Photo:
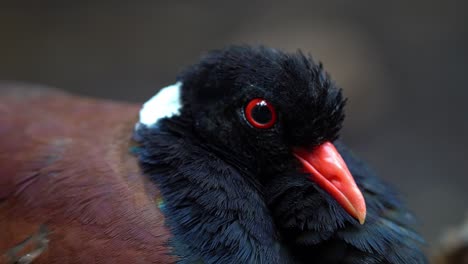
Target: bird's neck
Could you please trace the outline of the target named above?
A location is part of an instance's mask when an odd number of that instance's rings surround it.
[[[278,243],[277,232],[274,226],[273,221],[254,180],[245,176],[232,166],[222,160],[215,154],[202,147],[196,139],[190,136],[189,127],[184,126],[184,122],[176,123],[162,120],[156,127],[143,127],[137,132],[140,145],[139,158],[143,171],[160,188],[165,204],[162,210],[173,235],[172,244],[175,254],[179,255],[183,260],[210,263],[281,263],[285,262]]]

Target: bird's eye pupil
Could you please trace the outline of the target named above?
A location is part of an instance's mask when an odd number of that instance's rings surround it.
[[[249,102],[245,109],[245,116],[247,120],[251,125],[255,127],[264,129],[272,127],[276,121],[276,113],[274,107],[267,101],[261,98],[255,98]]]
[[[265,103],[259,102],[252,110],[252,118],[259,123],[264,124],[268,123],[272,118],[272,113]]]

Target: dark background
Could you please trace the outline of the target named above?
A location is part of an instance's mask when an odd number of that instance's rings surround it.
[[[160,87],[173,83],[179,70],[193,62],[206,51],[233,43],[252,43],[290,50],[303,49],[322,62],[349,98],[348,115],[343,137],[383,178],[397,186],[420,219],[420,229],[431,244],[436,242],[444,229],[459,222],[468,210],[468,160],[465,152],[468,145],[468,122],[466,109],[468,90],[468,48],[467,5],[462,1],[427,0],[423,1],[282,1],[278,0],[261,2],[253,1],[113,1],[2,1],[0,3],[0,80],[18,80],[49,85],[76,93],[90,96],[140,102],[152,96]]]

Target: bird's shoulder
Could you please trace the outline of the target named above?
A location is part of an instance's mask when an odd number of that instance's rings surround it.
[[[74,96],[63,92],[35,87],[29,89],[23,85],[1,83],[0,92],[0,155],[0,255],[16,261],[27,253],[36,252],[39,263],[79,261],[91,263],[103,259],[119,262],[134,262],[140,259],[146,260],[171,261],[166,244],[169,234],[164,224],[164,217],[155,204],[160,196],[158,190],[141,175],[137,159],[130,154],[131,144],[130,138],[137,118],[138,107],[134,105]]]

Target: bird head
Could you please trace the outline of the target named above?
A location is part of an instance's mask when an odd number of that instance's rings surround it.
[[[188,127],[185,133],[198,139],[207,147],[238,168],[258,178],[259,182],[266,182],[277,175],[299,172],[297,177],[305,177],[316,184],[337,201],[347,212],[361,223],[365,221],[366,207],[364,199],[344,161],[332,143],[338,137],[344,117],[345,100],[340,89],[336,87],[320,64],[315,63],[310,57],[300,52],[289,54],[273,49],[262,47],[235,46],[221,50],[210,52],[196,64],[188,68],[179,75],[177,84],[166,88],[146,104],[141,113],[141,122],[146,125],[156,125],[160,119],[185,122]]]

